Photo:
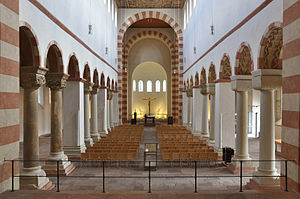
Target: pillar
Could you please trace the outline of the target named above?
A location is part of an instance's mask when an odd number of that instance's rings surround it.
[[[39,160],[39,145],[38,122],[38,94],[37,89],[45,83],[45,75],[47,71],[46,69],[37,67],[29,66],[21,66],[20,76],[21,80],[21,85],[24,89],[24,119],[23,123],[24,127],[23,157],[25,161],[23,164],[23,168],[20,175],[25,177],[20,177],[20,189],[40,189],[49,183],[49,179],[42,176],[46,176],[45,171],[41,167],[39,162],[35,161],[31,162],[30,160]],[[37,176],[35,177],[26,177],[28,176]]]
[[[208,139],[209,135],[208,128],[208,106],[209,98],[206,85],[201,85],[202,103],[202,115],[201,132],[201,139]]]
[[[275,112],[274,93],[275,89],[281,87],[282,78],[281,75],[281,70],[267,69],[260,69],[252,72],[253,77],[252,84],[255,89],[260,90],[260,109],[261,115],[260,122],[259,159],[262,160],[275,160]],[[273,185],[279,185],[280,181],[279,177],[266,177],[273,175],[279,175],[275,167],[275,161],[265,162],[259,162],[259,166],[257,170],[254,174],[253,180],[260,185],[264,186]],[[256,176],[267,176],[265,177],[254,177]]]
[[[111,91],[109,88],[107,91],[107,97],[106,101],[108,102],[106,102],[107,106],[107,114],[106,118],[107,120],[106,119],[107,125],[107,131],[109,132],[111,131],[110,120],[111,114],[110,109],[110,105]]]
[[[210,146],[214,146],[215,144],[215,84],[213,83],[208,83],[207,88],[208,93],[210,97],[210,112],[209,129],[209,138],[207,144]]]
[[[76,80],[72,80],[68,79],[66,88],[63,91],[63,113],[64,111],[63,118],[63,149],[66,155],[70,158],[74,158],[78,159],[80,156],[80,154],[85,152],[86,148],[84,141],[84,82],[80,79]]]
[[[193,95],[192,89],[188,89],[186,93],[188,100],[188,127],[190,128],[192,127],[193,113],[192,107],[193,97],[192,99]]]
[[[183,103],[182,108],[182,115],[183,125],[186,126],[188,125],[188,99],[186,94],[186,90],[185,89],[182,93],[182,105]]]
[[[107,133],[108,133],[107,128],[107,89],[104,87],[100,87],[98,93],[97,97],[98,103],[98,131],[101,137],[106,137]]]
[[[98,132],[98,113],[97,99],[98,87],[99,86],[95,85],[92,87],[91,98],[91,137],[93,140],[95,142],[100,140],[100,134]]]
[[[90,113],[90,93],[92,90],[93,83],[89,82],[85,82],[84,93],[84,138],[86,147],[90,147],[93,146],[93,141],[90,135],[90,117],[89,119]]]
[[[219,79],[221,80],[216,80],[215,85],[215,133],[215,151],[222,152],[222,147],[226,147],[235,148],[235,94],[232,90],[231,85],[231,79]]]
[[[192,112],[193,116],[192,115],[193,120],[192,125],[193,127],[192,132],[195,136],[199,136],[200,138],[201,132],[201,120],[202,114],[201,109],[202,103],[201,105],[202,97],[200,91],[201,89],[198,87],[194,87],[192,90],[192,110],[193,110]]]
[[[119,124],[119,112],[118,97],[118,91],[116,90],[114,91],[113,104],[113,112],[114,118],[113,123],[114,121],[114,126],[118,126]]]
[[[110,104],[109,108],[110,114],[109,113],[110,117],[110,127],[113,128],[114,126],[114,113],[115,115],[114,110],[114,105],[113,101],[114,95],[113,91],[111,91],[111,95],[109,100]]]

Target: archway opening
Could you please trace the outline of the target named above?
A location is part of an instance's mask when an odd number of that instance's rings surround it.
[[[131,81],[132,87],[132,108],[131,113],[137,112],[137,118],[142,119],[145,114],[150,115],[154,115],[158,119],[163,120],[167,118],[167,85],[166,87],[167,81],[167,74],[163,66],[157,63],[153,62],[143,62],[137,66],[134,70],[132,74],[132,83]]]

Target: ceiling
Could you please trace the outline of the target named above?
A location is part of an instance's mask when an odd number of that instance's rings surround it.
[[[116,0],[116,2],[119,8],[181,8],[184,6],[185,0]]]
[[[138,21],[130,26],[130,28],[171,28],[169,24],[161,20],[157,19],[145,19]]]

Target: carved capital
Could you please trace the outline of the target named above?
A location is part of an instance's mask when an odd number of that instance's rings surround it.
[[[31,66],[21,66],[20,75],[21,82],[20,80],[21,87],[22,87],[25,89],[38,89],[38,88],[46,83],[45,75],[48,69],[39,67]]]
[[[208,93],[207,87],[206,84],[202,84],[204,85],[201,85],[201,87],[200,91],[202,95],[207,95]]]
[[[207,90],[210,96],[211,95],[215,95],[215,83],[208,83],[207,86]]]
[[[109,89],[108,88],[107,95],[107,100],[112,100],[113,95],[113,91]]]
[[[86,82],[88,81],[84,82],[84,92],[89,94],[92,90],[92,88],[94,85],[94,83],[90,82]]]
[[[186,90],[187,97],[193,97],[193,90],[190,88]]]
[[[46,83],[47,87],[51,88],[49,89],[54,89],[54,90],[58,89],[62,89],[66,87],[66,84],[69,76],[68,74],[60,73],[47,73],[46,76]]]
[[[94,95],[96,95],[98,92],[98,88],[100,88],[96,85],[95,84],[92,88],[91,94]]]

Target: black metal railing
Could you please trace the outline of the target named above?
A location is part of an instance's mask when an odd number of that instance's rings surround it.
[[[152,176],[151,167],[150,168],[151,162],[163,162],[161,161],[147,161],[149,165],[147,169],[148,171],[148,175],[134,176],[127,176],[123,175],[119,176],[110,176],[106,175],[105,171],[106,164],[110,160],[72,160],[73,163],[77,162],[82,163],[97,163],[98,167],[100,164],[102,168],[102,175],[88,176],[84,175],[68,176],[63,177],[70,178],[97,178],[102,179],[102,192],[105,193],[106,191],[105,182],[107,178],[119,178],[117,179],[126,178],[148,178],[148,192],[150,193],[152,192],[151,187],[151,182],[152,178],[194,178],[194,192],[197,193],[198,189],[197,180],[200,178],[221,178],[219,177],[228,178],[240,178],[239,187],[239,191],[243,193],[243,178],[247,178],[254,177],[263,178],[270,177],[285,178],[285,191],[288,192],[288,175],[287,166],[288,162],[295,162],[295,160],[233,160],[231,161],[239,163],[240,168],[239,175],[198,175],[197,170],[197,164],[202,161],[197,160],[189,161],[189,162],[194,164],[194,175],[184,175],[174,176],[176,175],[168,176],[157,176],[159,175]],[[243,162],[280,162],[280,163],[284,162],[285,166],[285,174],[283,175],[262,176],[254,175],[243,175]],[[4,160],[7,162],[11,162],[12,166],[11,167],[12,182],[11,187],[11,191],[14,192],[14,178],[46,177],[51,177],[49,176],[37,176],[19,175],[15,175],[15,162],[51,162],[56,163],[56,191],[60,193],[60,163],[65,162],[62,160],[24,160],[19,159],[15,160]],[[223,161],[215,161],[219,163],[223,163]],[[134,161],[137,162],[141,162],[146,163],[143,161]],[[178,161],[171,161],[174,162],[180,162]]]

